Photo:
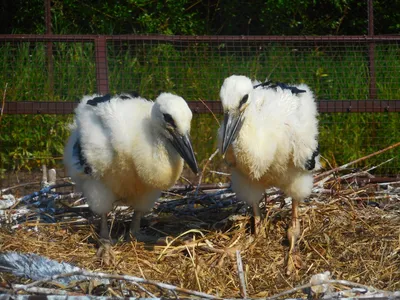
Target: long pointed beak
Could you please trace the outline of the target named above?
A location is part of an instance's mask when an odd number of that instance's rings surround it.
[[[178,133],[174,130],[170,130],[171,136],[172,134],[172,138],[171,142],[173,146],[195,174],[198,174],[198,167],[197,162],[190,139],[188,135],[182,135]]]
[[[243,119],[242,114],[237,115],[228,113],[227,111],[224,116],[224,129],[222,147],[222,155],[226,155],[225,154],[228,148],[231,144],[236,138],[238,134],[243,123]]]

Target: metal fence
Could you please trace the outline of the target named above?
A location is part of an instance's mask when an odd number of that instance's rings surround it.
[[[69,121],[77,100],[83,95],[97,92],[101,94],[135,90],[148,99],[154,99],[160,91],[173,91],[188,100],[195,115],[192,134],[199,161],[204,163],[215,149],[217,122],[210,113],[220,114],[219,90],[224,78],[232,74],[242,74],[260,80],[266,79],[294,83],[303,82],[308,84],[316,94],[321,122],[321,151],[330,164],[342,164],[386,147],[400,140],[400,36],[159,36],[130,35],[126,36],[89,36],[51,35],[0,35],[0,91],[4,98],[1,123],[0,154],[3,177],[0,186],[10,185],[10,170],[37,170],[42,163],[61,167],[62,145],[69,132],[65,124]],[[400,168],[400,162],[395,160],[375,170],[377,175],[398,175]],[[392,157],[399,157],[400,151],[395,149],[357,167],[381,163]],[[218,157],[209,167],[215,170],[225,170],[222,162]],[[210,173],[207,181],[225,180],[218,175]]]

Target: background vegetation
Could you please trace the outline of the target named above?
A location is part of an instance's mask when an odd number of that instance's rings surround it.
[[[205,1],[193,0],[158,1],[152,0],[107,0],[103,1],[93,0],[82,1],[76,0],[52,0],[53,32],[57,34],[93,34],[121,34],[144,33],[179,34],[278,35],[316,34],[320,35],[331,34],[367,34],[367,0],[360,1],[356,0],[212,0]],[[44,0],[2,0],[0,8],[0,33],[45,33],[44,12]],[[400,26],[400,2],[389,0],[374,0],[375,34],[395,34],[399,32]]]
[[[135,90],[151,100],[162,90],[173,91],[188,100],[216,100],[223,79],[233,73],[240,73],[262,80],[266,78],[287,82],[304,82],[310,85],[319,99],[368,99],[368,63],[366,46],[361,44],[285,43],[205,43],[146,43],[117,41],[108,45],[108,65],[111,92]],[[123,1],[68,1],[52,1],[53,32],[63,34],[88,33],[108,34],[143,33],[184,34],[367,34],[367,10],[366,1],[229,1]],[[46,59],[46,43],[0,43],[0,93],[4,92],[4,85],[8,82],[7,101],[46,100],[72,101],[97,90],[93,43],[53,43],[54,67],[54,87],[50,85]],[[0,124],[0,170],[32,170],[43,164],[59,165],[68,131],[67,125],[72,116],[12,116],[4,115]],[[400,122],[398,113],[364,114],[321,114],[321,145],[323,153],[333,165],[347,162],[387,146],[400,140]],[[1,32],[6,33],[45,33],[43,0],[3,1],[0,12]],[[400,49],[397,43],[379,43],[376,48],[376,63],[378,99],[400,99]],[[218,125],[211,115],[196,115],[192,133],[199,162],[207,159],[216,147],[215,136]],[[398,33],[400,28],[400,2],[374,1],[376,33]],[[400,165],[398,161],[380,168],[379,173],[399,173]],[[367,162],[374,165],[386,159],[381,156]],[[398,156],[400,151],[389,152],[386,157]],[[214,168],[222,168],[221,161],[216,159]]]

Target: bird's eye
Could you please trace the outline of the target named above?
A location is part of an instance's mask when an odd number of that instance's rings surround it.
[[[169,123],[171,126],[176,127],[174,120],[170,114],[163,114],[165,122]]]
[[[249,95],[247,94],[244,96],[243,97],[240,102],[239,107],[239,108],[244,104],[247,102]]]

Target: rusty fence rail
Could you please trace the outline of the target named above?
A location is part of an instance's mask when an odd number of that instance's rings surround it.
[[[0,35],[0,65],[3,71],[0,75],[0,92],[5,94],[5,99],[2,124],[8,119],[17,129],[19,125],[11,118],[20,114],[27,116],[27,127],[34,127],[32,119],[38,116],[67,115],[72,113],[81,95],[95,93],[104,94],[135,90],[148,99],[154,99],[160,91],[171,91],[183,96],[195,114],[196,142],[200,161],[206,160],[215,146],[216,125],[209,112],[220,114],[222,110],[219,99],[219,89],[224,78],[232,74],[243,74],[261,80],[267,79],[292,83],[301,82],[307,83],[315,93],[321,118],[321,149],[329,160],[342,163],[378,150],[400,140],[399,128],[400,96],[400,36],[361,35],[357,36],[174,36],[152,35],[46,35]],[[381,175],[400,174],[400,162],[388,164]],[[48,132],[60,127],[62,116],[47,120],[49,128],[41,131]],[[2,142],[0,137],[0,152],[7,156],[13,146],[11,139]],[[400,154],[398,149],[379,158],[375,163]],[[222,164],[218,161],[212,167],[217,170]],[[58,158],[63,153],[57,150]],[[4,91],[6,82],[9,87]]]
[[[50,86],[53,87],[56,74],[54,74],[53,44],[62,43],[93,43],[94,49],[96,92],[102,94],[110,93],[110,82],[108,48],[114,43],[128,43],[144,45],[147,43],[151,45],[170,43],[178,48],[187,45],[209,44],[213,47],[219,47],[228,43],[234,53],[235,44],[241,47],[277,47],[288,47],[295,51],[295,47],[302,48],[337,47],[339,54],[346,45],[358,47],[365,47],[368,64],[368,73],[365,79],[368,83],[368,93],[359,99],[342,99],[343,103],[321,97],[319,106],[321,112],[398,112],[399,108],[398,99],[378,99],[377,94],[377,72],[375,48],[377,43],[388,43],[398,47],[400,40],[400,36],[395,35],[385,36],[372,35],[352,36],[175,36],[153,35],[120,35],[116,36],[80,35],[59,35],[48,34],[44,35],[0,35],[0,44],[9,43],[21,44],[28,43],[32,44],[45,42],[46,48],[47,69]],[[73,104],[48,103],[47,105],[42,102],[52,100],[50,96],[39,100],[23,99],[17,99],[22,102],[16,105],[7,102],[3,113],[11,114],[20,113],[59,113],[63,114],[71,112],[68,108]],[[192,104],[199,112],[203,112],[200,103]],[[218,112],[220,108],[211,102],[207,102]],[[38,102],[36,104],[23,102]],[[253,50],[246,50],[249,54]],[[360,99],[358,103],[353,102]],[[35,105],[40,109],[35,109]]]
[[[317,102],[319,113],[369,113],[400,112],[400,100],[321,100]],[[10,101],[5,103],[4,114],[72,114],[78,102],[34,101],[24,101],[20,102]],[[219,114],[223,113],[222,107],[220,101],[208,100],[204,101],[191,101],[188,103],[191,110],[197,114],[207,114],[211,111],[214,113]]]

